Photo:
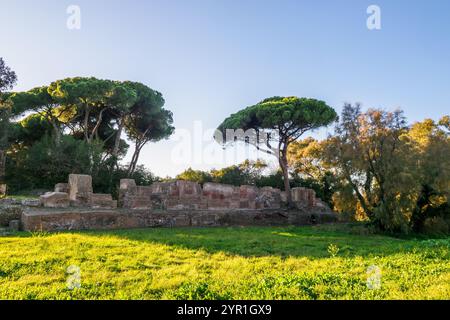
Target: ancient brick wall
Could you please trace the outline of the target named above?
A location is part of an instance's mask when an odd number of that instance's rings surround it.
[[[280,209],[286,201],[286,197],[285,193],[278,189],[270,187],[259,188],[252,186],[237,186],[214,183],[206,183],[202,186],[196,182],[186,181],[158,182],[148,186],[136,186],[134,180],[126,179],[121,181],[119,195],[119,203],[123,208],[132,209],[188,210],[199,210],[246,209],[252,210],[259,209]],[[314,207],[317,203],[314,190],[303,188],[294,188],[292,191],[292,196],[297,207]]]
[[[49,192],[39,197],[42,206],[48,208],[66,208],[70,207],[85,208],[108,208],[112,209],[117,208],[117,201],[113,199],[111,194],[97,194],[93,192],[92,181],[92,177],[88,175],[69,174],[68,183],[59,183],[55,185],[54,192]]]
[[[97,209],[75,208],[58,209],[30,208],[22,213],[21,221],[23,230],[32,231],[52,231],[85,230],[120,229],[157,227],[206,227],[229,226],[270,226],[293,225],[304,225],[336,222],[336,216],[331,213],[318,210],[290,211],[283,209],[271,209],[257,210],[253,209],[237,210],[224,209],[218,210],[179,210],[161,211],[130,209]]]

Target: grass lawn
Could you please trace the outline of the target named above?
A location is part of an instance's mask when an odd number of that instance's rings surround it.
[[[360,227],[348,225],[329,225],[312,227],[277,227],[174,229],[156,229],[48,234],[19,233],[12,236],[0,237],[0,299],[450,299],[450,239],[422,240],[410,239],[406,240],[376,235],[359,235]],[[67,289],[68,268],[71,264],[81,269],[81,288]],[[368,269],[374,265],[381,273],[379,290],[367,287]]]

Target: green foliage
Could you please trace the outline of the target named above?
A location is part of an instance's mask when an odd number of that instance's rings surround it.
[[[446,299],[450,293],[450,248],[448,239],[431,240],[401,239],[377,235],[355,234],[353,226],[341,224],[311,227],[200,228],[123,230],[31,235],[26,232],[0,238],[0,299],[237,299],[405,299]],[[73,290],[67,288],[67,268],[72,265],[80,266],[81,272],[81,288]],[[372,290],[367,287],[367,269],[372,266],[380,267],[382,273],[380,290]],[[330,243],[340,248],[339,254],[331,258],[328,249]]]
[[[330,243],[327,249],[328,254],[329,253],[332,258],[336,257],[340,250],[340,248],[336,245],[331,243],[331,245]]]
[[[336,119],[337,115],[333,108],[329,107],[325,102],[313,99],[293,97],[273,97],[264,100],[257,104],[246,108],[232,115],[223,121],[217,129],[222,135],[220,142],[233,143],[237,140],[255,145],[259,149],[278,157],[280,168],[283,172],[284,188],[287,192],[287,199],[289,204],[292,205],[289,180],[288,163],[288,151],[289,145],[301,137],[305,132],[329,125]],[[226,131],[231,130],[241,130],[245,132],[250,129],[254,130],[257,137],[244,134],[237,136],[230,140],[229,134]]]
[[[445,121],[437,123],[431,120],[426,120],[408,127],[402,110],[391,112],[375,109],[362,113],[359,106],[345,105],[340,121],[336,127],[336,134],[316,146],[316,151],[308,153],[322,169],[333,172],[331,188],[334,207],[341,212],[352,212],[363,219],[368,219],[378,230],[396,233],[420,232],[427,217],[448,215],[450,182],[450,140],[447,132],[440,127]],[[309,163],[301,162],[302,168],[308,168]],[[306,148],[299,148],[303,155]]]
[[[210,173],[204,171],[198,170],[193,170],[192,168],[188,168],[187,170],[176,176],[176,179],[181,180],[196,182],[200,184],[203,184],[207,182],[212,182],[212,177]]]
[[[64,136],[58,145],[48,136],[44,136],[41,140],[35,143],[28,149],[19,151],[17,155],[8,159],[7,168],[7,180],[12,191],[41,188],[53,189],[53,186],[57,183],[67,181],[69,173],[87,174],[91,173],[92,161],[95,167],[99,167],[101,161],[102,145],[98,140],[91,147],[84,141],[76,139],[70,136]],[[89,154],[95,155],[90,159]]]
[[[136,177],[138,181],[153,181],[154,177],[137,166],[141,149],[148,141],[157,141],[171,135],[174,129],[171,125],[173,121],[171,112],[163,109],[164,101],[162,94],[140,83],[127,81],[123,82],[93,78],[75,77],[55,81],[48,86],[38,87],[25,92],[18,92],[5,95],[1,98],[0,131],[8,126],[9,137],[2,134],[0,145],[8,146],[8,172],[6,178],[12,192],[32,188],[50,188],[56,182],[66,181],[68,173],[83,173],[93,175],[94,186],[100,191],[116,193],[119,178]],[[129,146],[122,138],[123,131],[127,133],[130,140],[135,143],[135,149],[130,166],[125,170],[118,162],[126,155]],[[26,117],[10,125],[10,120],[19,115]]]
[[[214,169],[208,172],[197,170],[190,168],[186,170],[182,173],[176,176],[176,179],[198,182],[198,183],[203,184],[206,182],[212,182],[237,186],[246,185],[257,185],[262,177],[262,172],[267,166],[267,164],[261,160],[253,161],[247,160],[236,166],[231,166],[216,170]]]
[[[4,60],[0,56],[0,94],[7,90],[10,90],[14,86],[17,81],[17,77],[15,72],[9,67],[5,64]]]
[[[273,97],[264,100],[257,104],[246,108],[232,115],[228,118],[219,126],[219,130],[223,131],[227,129],[241,129],[245,130],[250,129],[277,129],[282,130],[281,134],[292,138],[296,137],[303,131],[315,129],[329,124],[336,119],[336,114],[333,109],[327,106],[325,102],[313,99],[292,97]]]
[[[48,136],[52,135],[53,128],[47,121],[44,117],[38,114],[31,114],[25,118],[13,124],[11,128],[10,138],[11,144],[12,144],[20,148],[27,147],[31,147],[35,143],[41,140],[44,136]]]
[[[232,166],[217,170],[212,170],[211,173],[214,181],[218,183],[236,185],[236,186],[245,185],[256,185],[261,178],[263,170],[267,168],[267,164],[262,160],[252,161],[247,160],[242,163],[236,166]]]
[[[256,182],[256,186],[258,187],[262,187],[267,186],[280,189],[280,190],[284,190],[283,173],[279,170],[274,173],[273,173],[266,175],[261,176]]]

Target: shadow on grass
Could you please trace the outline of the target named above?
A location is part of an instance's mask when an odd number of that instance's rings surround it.
[[[260,257],[265,256],[321,258],[328,257],[332,254],[329,249],[330,244],[337,246],[338,250],[337,256],[348,257],[373,255],[382,256],[395,254],[412,248],[413,242],[385,236],[362,234],[354,234],[360,232],[359,228],[355,229],[348,225],[326,225],[322,226],[288,227],[251,227],[207,228],[145,229],[106,231],[86,231],[81,233],[86,235],[105,236],[113,236],[129,240],[147,243],[157,243],[184,249],[197,250],[203,250],[209,253],[215,253],[220,252],[247,257]]]

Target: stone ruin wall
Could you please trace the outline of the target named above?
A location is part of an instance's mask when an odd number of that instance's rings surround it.
[[[154,183],[150,186],[137,186],[134,180],[130,179],[121,180],[119,195],[119,206],[124,208],[133,209],[187,210],[220,210],[227,209],[234,210],[241,209],[245,210],[278,209],[282,207],[286,202],[286,194],[278,189],[270,187],[259,188],[247,185],[241,186],[237,186],[214,183],[206,183],[202,186],[195,182],[186,181],[158,182]],[[315,207],[324,205],[316,196],[314,190],[303,188],[292,188],[292,198],[297,207]]]
[[[117,208],[117,201],[113,199],[111,194],[98,194],[93,192],[92,181],[92,176],[86,175],[70,174],[68,183],[56,183],[54,192],[49,192],[39,197],[42,206],[48,208],[66,208],[70,207],[81,208],[93,208],[97,209],[101,208],[108,209],[113,209]]]
[[[39,200],[28,201],[22,204],[20,221],[14,220],[10,229],[17,229],[20,224],[22,230],[35,231],[51,231],[162,227],[240,226],[299,225],[335,222],[337,218],[327,206],[317,199],[313,190],[304,188],[292,188],[292,197],[297,210],[288,210],[286,204],[286,194],[278,189],[267,187],[259,188],[252,186],[236,186],[213,183],[206,183],[202,186],[195,182],[184,181],[158,182],[148,186],[137,186],[134,180],[126,179],[120,181],[119,201],[113,200],[111,194],[97,194],[93,192],[91,175],[70,175],[68,183],[57,184],[54,191],[42,195]]]
[[[214,183],[205,183],[202,187],[199,183],[188,181],[156,182],[149,186],[137,186],[133,179],[121,179],[120,184],[118,201],[113,199],[110,194],[97,194],[93,192],[92,176],[71,174],[68,183],[60,183],[55,186],[55,190],[40,197],[41,206],[48,208],[64,208],[73,207],[77,208],[114,209],[118,207],[127,209],[172,210],[222,210],[226,209],[233,210],[248,210],[281,209],[286,202],[286,194],[278,189],[270,187],[259,188],[247,185],[237,186]],[[293,188],[291,192],[293,201],[297,208],[325,207],[320,199],[317,199],[314,191],[306,188]]]

